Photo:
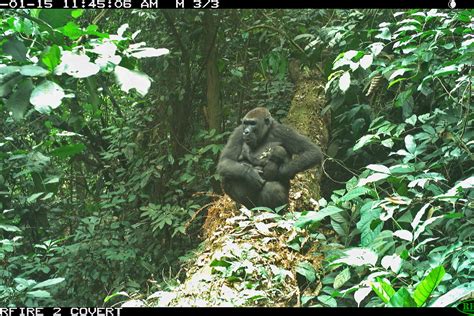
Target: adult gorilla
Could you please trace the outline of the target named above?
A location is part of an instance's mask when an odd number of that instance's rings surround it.
[[[322,162],[322,154],[320,148],[307,138],[290,128],[275,121],[268,110],[262,107],[257,107],[247,113],[243,119],[242,124],[234,130],[222,152],[217,167],[217,172],[221,176],[224,191],[235,201],[244,205],[248,208],[252,208],[256,206],[264,206],[272,208],[288,203],[289,181],[298,173]],[[282,146],[288,157],[281,157],[276,174],[264,175],[265,164],[272,161],[271,150],[282,153]]]

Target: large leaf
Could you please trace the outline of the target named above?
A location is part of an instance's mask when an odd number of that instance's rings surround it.
[[[27,59],[26,57],[27,49],[23,42],[15,38],[10,38],[4,43],[2,48],[3,50],[3,54],[6,55],[12,56],[15,60],[20,61],[26,61]]]
[[[377,282],[371,282],[370,284],[372,288],[377,295],[383,302],[387,303],[389,302],[391,297],[395,294],[395,291],[391,285],[382,279],[378,278],[377,277]]]
[[[51,81],[46,80],[40,85],[35,88],[31,94],[30,99],[30,103],[34,105],[35,109],[39,112],[45,114],[49,114],[51,110],[56,108],[60,105],[63,98],[64,98],[65,94],[61,86]]]
[[[430,306],[433,307],[445,307],[450,305],[458,301],[467,295],[473,292],[474,292],[474,280],[473,282],[465,283],[458,286],[436,299],[436,301]]]
[[[351,81],[350,74],[349,72],[344,72],[344,74],[340,77],[339,82],[339,87],[342,92],[346,92],[350,86]]]
[[[122,91],[128,93],[130,89],[135,89],[141,96],[145,96],[148,92],[151,85],[151,79],[146,74],[139,72],[130,70],[120,66],[116,66],[114,72],[116,80],[120,87]]]
[[[45,281],[39,283],[32,287],[34,288],[31,289],[43,288],[41,287],[46,287],[60,283],[64,281],[66,279],[64,278],[55,278],[53,279],[49,279]]]
[[[40,76],[46,76],[49,72],[49,71],[39,66],[35,65],[25,65],[20,68],[20,73],[25,76],[37,77]]]
[[[62,158],[73,156],[81,152],[85,149],[85,145],[81,143],[76,143],[78,144],[72,144],[63,146],[56,149],[51,152],[52,155]]]
[[[359,266],[368,265],[375,266],[376,262],[377,262],[378,256],[374,251],[368,248],[350,248],[344,251],[345,256],[339,259],[333,261],[334,264],[340,263],[344,263],[351,266]]]
[[[336,289],[340,288],[341,287],[349,280],[351,276],[350,269],[347,267],[336,276],[333,283],[333,288]]]
[[[72,15],[71,14],[73,10],[71,9],[49,9],[47,10],[41,10],[39,16],[39,18],[47,23],[54,28],[56,28],[60,27],[64,25],[70,20],[72,19]]]
[[[58,64],[59,66],[61,53],[59,47],[56,45],[54,45],[50,47],[42,54],[41,59],[41,60],[45,66],[46,65],[50,71],[53,71]]]
[[[83,32],[75,22],[69,21],[62,29],[62,33],[66,36],[70,38],[71,40],[75,40],[82,36],[83,34]]]
[[[417,306],[414,300],[406,288],[400,288],[391,298],[387,305],[390,307],[415,307]]]
[[[347,192],[343,197],[342,195],[341,201],[342,201],[346,202],[365,194],[376,195],[376,194],[372,189],[365,187],[357,187]]]
[[[313,211],[307,213],[299,218],[298,219],[295,224],[296,227],[302,228],[306,226],[320,221],[327,216],[341,212],[344,210],[334,206],[329,206],[325,208],[324,208],[317,212]]]
[[[66,73],[71,76],[77,78],[85,78],[94,75],[100,71],[100,67],[94,63],[90,62],[90,58],[86,55],[82,54],[76,54],[69,51],[63,51],[61,58],[61,64],[56,67],[55,72],[57,75],[61,75],[62,73]]]
[[[380,140],[380,137],[377,135],[372,134],[368,134],[361,137],[354,146],[353,149],[355,151],[361,148],[367,144],[372,143],[378,140]]]
[[[11,111],[12,115],[15,120],[20,120],[23,118],[25,110],[26,110],[30,103],[29,101],[31,93],[34,87],[30,79],[26,79],[20,83],[14,93],[10,96],[6,102],[6,104]]]
[[[162,55],[169,54],[169,50],[165,48],[158,48],[160,49],[146,47],[142,48],[129,52],[132,57],[138,58],[153,57],[157,57]]]
[[[302,262],[299,262],[297,266],[296,267],[296,272],[301,275],[305,277],[309,282],[314,282],[316,279],[316,271],[311,263],[310,263],[306,261]]]
[[[415,301],[418,307],[422,306],[427,300],[441,281],[445,273],[444,266],[438,266],[431,271],[417,286],[413,295]]]
[[[27,292],[27,295],[30,296],[37,298],[47,298],[51,297],[50,293],[44,290],[38,290],[34,291],[31,291]]]

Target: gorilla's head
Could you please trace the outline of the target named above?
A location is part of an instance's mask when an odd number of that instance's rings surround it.
[[[250,111],[246,114],[242,121],[243,129],[243,139],[246,144],[251,148],[256,148],[260,144],[267,134],[271,127],[273,122],[273,119],[270,113],[266,108],[262,107],[257,107]]]

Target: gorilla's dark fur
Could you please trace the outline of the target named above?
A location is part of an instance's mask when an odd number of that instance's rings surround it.
[[[289,182],[297,173],[321,163],[322,155],[320,148],[307,138],[290,128],[275,121],[267,109],[262,107],[257,107],[247,113],[243,119],[242,124],[234,130],[222,152],[217,167],[217,172],[222,177],[223,189],[233,200],[244,205],[248,208],[263,206],[273,208],[288,203]]]

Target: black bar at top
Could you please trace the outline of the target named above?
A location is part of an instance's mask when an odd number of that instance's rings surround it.
[[[474,0],[362,0],[0,0],[0,9],[7,8],[19,9],[22,8],[39,8],[48,9],[53,8],[76,9],[129,9],[133,8],[138,9],[222,9],[269,8],[280,9],[301,8],[328,9],[345,8],[349,9],[354,8],[389,8],[398,9],[423,8],[430,9],[434,8],[441,9],[462,9],[474,7]]]

